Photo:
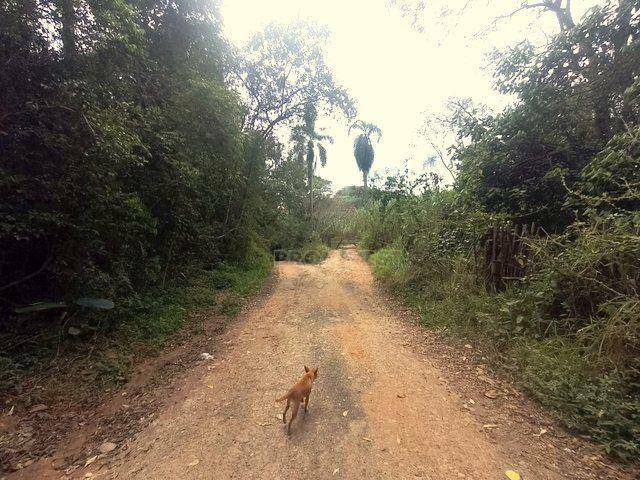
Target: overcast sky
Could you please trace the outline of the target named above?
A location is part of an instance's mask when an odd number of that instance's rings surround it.
[[[384,137],[375,147],[376,155],[371,174],[403,166],[406,160],[414,170],[431,169],[423,163],[431,153],[418,131],[423,123],[424,111],[439,111],[447,97],[469,97],[495,108],[501,108],[510,101],[492,90],[492,69],[486,56],[495,48],[501,49],[527,38],[540,46],[558,29],[554,14],[526,11],[491,25],[496,18],[513,10],[521,0],[425,0],[417,19],[382,0],[223,0],[222,12],[226,36],[235,44],[241,45],[268,22],[287,23],[298,18],[316,22],[329,27],[331,38],[325,54],[337,80],[348,89],[358,104],[359,118],[380,125]],[[347,125],[325,121],[323,125],[336,141],[328,150],[328,164],[316,173],[333,182],[334,190],[344,186],[362,183],[352,152],[352,139],[347,136]],[[574,20],[579,20],[587,9],[602,2],[598,0],[574,0],[573,5]],[[397,0],[410,7],[419,4],[418,0]],[[463,11],[464,5],[472,5]]]

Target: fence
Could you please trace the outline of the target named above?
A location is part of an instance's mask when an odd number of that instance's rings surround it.
[[[520,225],[513,228],[495,227],[490,228],[482,239],[476,252],[476,259],[478,271],[483,275],[487,285],[499,290],[504,289],[509,282],[520,279],[526,275],[530,250],[527,238],[538,237],[543,230],[535,223]]]

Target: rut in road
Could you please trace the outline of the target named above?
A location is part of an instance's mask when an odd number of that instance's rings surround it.
[[[520,438],[518,425],[501,425],[514,431],[512,440],[497,439],[464,408],[464,400],[452,391],[445,374],[429,356],[415,347],[424,337],[424,330],[396,316],[375,286],[368,265],[352,250],[334,251],[323,264],[277,263],[273,290],[260,304],[248,309],[222,337],[224,347],[209,364],[199,366],[185,400],[168,408],[147,428],[130,441],[128,457],[101,470],[101,478],[152,479],[448,479],[504,480],[506,470],[516,470],[526,479],[628,478],[603,467],[596,472],[577,455],[541,438]],[[319,375],[311,395],[309,413],[300,412],[288,438],[278,417],[284,405],[274,402],[302,375],[304,364],[319,367]]]

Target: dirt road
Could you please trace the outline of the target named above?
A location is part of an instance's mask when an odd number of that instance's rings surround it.
[[[570,437],[546,421],[532,405],[476,364],[459,373],[455,362],[470,363],[466,356],[439,350],[423,329],[397,314],[374,284],[368,265],[352,250],[334,251],[322,265],[278,263],[273,288],[258,304],[248,309],[223,335],[219,351],[212,360],[197,365],[183,387],[184,397],[161,412],[154,421],[125,445],[126,454],[75,472],[81,478],[88,473],[95,478],[148,479],[471,479],[479,480],[506,479],[505,470],[515,470],[525,479],[632,478],[633,473],[615,470],[592,446]],[[319,367],[319,376],[311,396],[309,414],[300,414],[293,426],[291,437],[287,437],[279,415],[284,405],[273,402],[303,373],[303,364]],[[468,374],[486,379],[470,385],[464,378]],[[489,385],[498,393],[486,393]]]

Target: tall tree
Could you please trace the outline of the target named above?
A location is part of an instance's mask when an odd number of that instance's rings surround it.
[[[245,100],[247,111],[244,124],[246,130],[257,131],[265,138],[270,136],[278,125],[300,119],[305,115],[307,105],[312,104],[320,109],[337,110],[341,111],[348,117],[352,117],[355,112],[353,102],[345,89],[336,82],[331,71],[324,58],[324,47],[328,38],[326,29],[300,21],[288,25],[268,24],[263,31],[256,34],[240,53],[241,57],[233,70],[232,75]]]
[[[634,94],[634,86],[640,72],[640,18],[633,15],[634,5],[622,1],[618,7],[613,4],[592,11],[574,28],[559,37],[542,51],[528,44],[522,44],[496,57],[496,83],[500,92],[517,96],[519,102],[498,114],[467,115],[463,110],[453,122],[461,135],[454,152],[454,159],[460,166],[456,182],[461,192],[473,202],[480,202],[488,211],[500,211],[536,222],[550,232],[562,230],[573,220],[573,213],[564,206],[567,195],[567,185],[571,190],[579,174],[598,152],[603,150],[612,136],[626,131],[640,120],[640,107]]]
[[[305,106],[303,122],[292,129],[291,139],[294,143],[294,147],[293,152],[296,159],[305,164],[307,175],[307,183],[309,196],[310,214],[313,217],[313,196],[314,192],[313,183],[318,157],[322,166],[326,165],[327,157],[326,148],[323,144],[323,142],[333,143],[333,138],[316,130],[317,110],[314,104],[310,103]]]
[[[363,179],[363,184],[366,190],[368,184],[368,175],[374,160],[373,136],[377,137],[375,141],[380,141],[382,134],[381,129],[373,123],[365,122],[361,120],[356,120],[348,131],[355,130],[361,132],[354,141],[354,155],[359,169],[362,173]]]
[[[326,29],[304,22],[299,21],[288,25],[272,23],[256,34],[240,52],[230,71],[230,78],[243,98],[246,108],[243,129],[254,134],[255,145],[251,151],[257,154],[267,142],[278,143],[275,132],[278,127],[303,122],[307,105],[312,104],[319,109],[331,111],[340,111],[350,119],[354,114],[355,108],[346,90],[336,82],[331,71],[324,58],[324,49],[328,36]],[[253,186],[257,181],[256,176],[261,160],[252,153],[247,160],[244,186],[238,196],[238,220],[242,219]]]

